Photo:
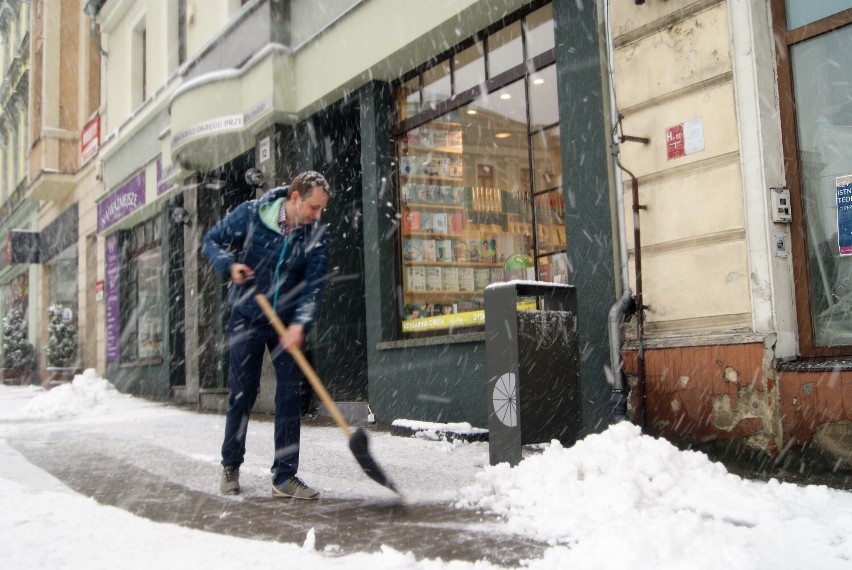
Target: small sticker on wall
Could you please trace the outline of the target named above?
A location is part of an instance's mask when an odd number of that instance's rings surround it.
[[[700,117],[666,128],[666,135],[667,159],[670,160],[678,158],[705,150],[703,122],[703,118]]]
[[[259,141],[258,148],[258,161],[262,163],[266,161],[270,158],[270,139],[268,136],[263,138]]]

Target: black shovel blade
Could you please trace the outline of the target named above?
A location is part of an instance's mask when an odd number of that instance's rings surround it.
[[[393,483],[388,478],[370,454],[369,449],[369,443],[366,431],[362,428],[357,428],[349,439],[349,446],[351,451],[367,476],[382,485],[399,494],[399,492]]]

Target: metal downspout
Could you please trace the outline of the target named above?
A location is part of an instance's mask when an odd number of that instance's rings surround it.
[[[637,387],[639,395],[639,404],[640,408],[637,412],[637,423],[645,430],[646,410],[645,367],[644,350],[644,311],[646,307],[643,303],[640,227],[640,220],[639,211],[646,207],[639,204],[639,183],[635,175],[621,164],[616,146],[615,157],[616,163],[620,169],[631,177],[634,236],[634,255],[636,292],[635,297],[635,309],[637,324],[637,340],[638,344],[637,359]],[[621,135],[620,141],[642,142],[647,145],[650,139]]]
[[[631,293],[629,279],[629,263],[627,251],[625,218],[624,213],[624,186],[620,171],[615,168],[615,164],[610,163],[611,172],[615,185],[615,191],[619,262],[622,295],[611,307],[608,314],[608,329],[610,358],[609,381],[612,386],[610,402],[612,413],[612,421],[617,422],[627,420],[628,396],[629,392],[622,362],[621,351],[622,342],[621,327],[623,323],[635,310],[635,304]],[[615,95],[613,71],[614,69],[610,17],[608,1],[599,0],[598,7],[603,29],[599,34],[601,59],[607,63],[607,72],[604,76],[605,87],[609,96],[609,111],[607,119],[616,126],[620,120]],[[618,145],[613,141],[615,126],[610,133],[611,154],[617,165]]]

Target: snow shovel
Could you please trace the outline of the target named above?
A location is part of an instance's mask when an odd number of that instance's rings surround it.
[[[353,432],[314,370],[302,352],[298,347],[285,348],[289,351],[320,399],[326,406],[334,420],[346,435],[349,441],[349,448],[367,476],[382,485],[399,494],[399,492],[393,483],[386,475],[370,454],[367,433],[363,428],[358,428]],[[263,293],[255,292],[254,296],[256,301],[261,308],[280,337],[285,334],[286,328]]]

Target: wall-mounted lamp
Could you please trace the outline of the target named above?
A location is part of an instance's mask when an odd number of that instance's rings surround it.
[[[181,225],[185,225],[192,226],[190,216],[188,212],[185,208],[181,207],[177,207],[172,210],[171,215],[172,221],[176,224]]]
[[[256,188],[262,186],[264,181],[264,176],[263,172],[256,168],[251,168],[245,172],[245,180],[248,185]]]

